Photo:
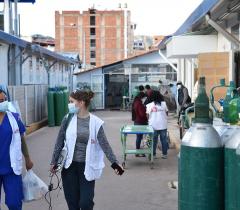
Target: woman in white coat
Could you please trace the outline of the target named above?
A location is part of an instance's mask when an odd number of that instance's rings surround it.
[[[90,102],[94,95],[94,93],[90,91],[79,90],[77,89],[70,94],[69,114],[64,119],[61,126],[53,154],[51,165],[51,171],[55,173],[56,167],[59,162],[59,157],[63,147],[66,151],[66,158],[64,162],[64,167],[62,171],[62,177],[64,192],[69,210],[92,210],[94,205],[93,199],[94,197],[95,180],[100,178],[104,167],[104,152],[110,162],[112,167],[118,175],[122,175],[123,171],[122,167],[119,164],[108,142],[103,129],[103,121],[99,118],[88,111],[88,109]]]

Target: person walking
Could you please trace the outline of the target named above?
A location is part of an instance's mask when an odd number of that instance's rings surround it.
[[[29,155],[24,135],[25,131],[25,127],[17,113],[13,113],[8,111],[8,107],[9,103],[7,100],[7,94],[4,90],[0,88],[0,135],[1,133],[0,142],[0,202],[1,200],[1,191],[2,185],[5,192],[5,203],[10,210],[22,210],[23,190],[21,172],[22,174],[22,166],[23,162],[22,155],[24,156],[26,169],[29,170],[33,167],[33,163]]]
[[[136,96],[133,102],[132,113],[132,120],[134,121],[134,125],[146,125],[148,124],[148,120],[146,114],[146,108],[143,103],[142,99],[145,97],[145,93],[144,92],[140,92],[138,96]],[[143,138],[143,134],[136,134],[136,149],[140,149],[141,142]],[[136,154],[136,157],[143,157],[146,155],[142,154]]]
[[[166,104],[162,96],[159,91],[153,91],[152,94],[152,102],[148,104],[147,103],[146,111],[148,118],[148,124],[153,127],[154,131],[153,138],[153,154],[156,158],[156,150],[158,141],[158,137],[160,136],[160,140],[162,147],[162,157],[163,159],[167,159],[168,144],[167,139],[167,123],[168,109]]]
[[[70,94],[70,102],[68,106],[69,110],[69,114],[63,119],[59,133],[56,142],[52,158],[50,169],[51,173],[56,173],[57,164],[58,164],[61,152],[64,147],[66,150],[66,156],[61,174],[63,183],[64,194],[69,210],[92,210],[94,205],[94,196],[95,180],[100,179],[104,166],[104,152],[110,162],[112,167],[118,175],[122,175],[124,171],[122,167],[119,164],[111,148],[104,132],[103,125],[104,122],[99,118],[88,111],[88,109],[90,102],[94,95],[92,91],[79,90],[77,89]],[[69,122],[69,116],[72,116]]]

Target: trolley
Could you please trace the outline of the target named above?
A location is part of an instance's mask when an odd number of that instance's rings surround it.
[[[123,168],[125,168],[126,162],[126,158],[127,154],[145,154],[147,157],[148,155],[148,159],[150,162],[150,166],[152,170],[153,168],[153,133],[154,131],[152,127],[151,126],[143,125],[125,125],[120,129],[121,137],[121,141],[123,149],[123,158],[124,160],[122,164]],[[137,149],[127,149],[127,136],[130,134],[145,134],[149,135],[150,144],[147,148]]]

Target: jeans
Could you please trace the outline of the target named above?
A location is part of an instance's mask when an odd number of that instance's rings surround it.
[[[85,164],[86,163],[73,162],[68,169],[63,169],[62,172],[62,176],[63,186],[65,198],[66,199],[69,210],[93,210],[94,203],[93,201],[94,195],[95,181],[87,181],[84,174]]]
[[[160,136],[160,139],[162,147],[162,153],[163,155],[167,155],[168,146],[167,137],[167,129],[163,129],[165,130],[154,130],[153,141],[153,155],[156,155],[156,151],[158,140],[158,136]]]
[[[143,134],[136,134],[136,149],[140,149],[141,142],[143,138]],[[147,124],[142,124],[134,122],[134,125],[145,125]]]

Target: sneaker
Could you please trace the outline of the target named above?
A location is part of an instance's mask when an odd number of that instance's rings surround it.
[[[163,159],[167,159],[167,155],[162,155],[161,158]]]

